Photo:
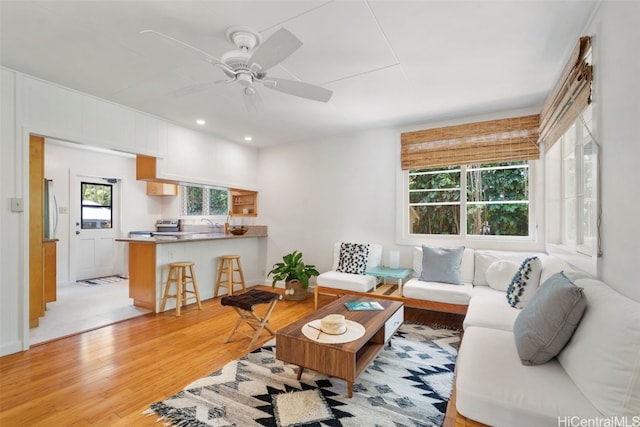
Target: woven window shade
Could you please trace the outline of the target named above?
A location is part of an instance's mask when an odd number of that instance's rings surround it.
[[[549,150],[566,131],[577,118],[580,113],[591,103],[591,90],[593,75],[592,65],[587,63],[587,58],[591,50],[590,37],[582,36],[575,48],[570,59],[563,71],[559,80],[549,94],[542,108],[540,124],[540,138],[545,144],[545,151]]]
[[[538,138],[539,114],[520,117],[503,119],[409,132],[401,134],[401,166],[403,170],[427,168],[432,168],[475,163],[492,163],[496,162],[530,160],[539,158]]]

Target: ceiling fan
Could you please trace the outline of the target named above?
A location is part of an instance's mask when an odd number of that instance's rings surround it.
[[[303,44],[300,40],[285,28],[281,28],[263,42],[261,35],[248,27],[234,26],[229,28],[226,33],[228,40],[234,44],[237,49],[227,52],[219,59],[197,48],[163,33],[153,30],[143,30],[139,34],[148,34],[162,38],[189,50],[203,60],[221,69],[228,79],[204,84],[199,84],[186,89],[203,89],[211,84],[228,83],[236,83],[242,87],[243,91],[245,104],[249,110],[260,109],[262,102],[255,86],[258,83],[269,89],[316,101],[328,102],[332,95],[332,91],[319,86],[299,81],[266,76],[267,71],[281,62],[297,50]]]

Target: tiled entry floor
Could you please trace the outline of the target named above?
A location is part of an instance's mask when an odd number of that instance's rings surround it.
[[[30,330],[30,344],[32,345],[73,334],[97,328],[151,312],[150,310],[134,307],[132,299],[128,297],[128,279],[122,281],[92,286],[84,286],[76,284],[59,284],[57,290],[57,301],[47,303],[45,316],[40,318],[39,326]]]

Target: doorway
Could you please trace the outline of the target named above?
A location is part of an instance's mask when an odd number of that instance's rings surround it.
[[[75,281],[119,274],[118,255],[115,239],[119,235],[120,223],[120,208],[119,204],[120,180],[113,178],[100,178],[81,175],[76,175],[70,202],[74,220],[74,230],[71,237],[70,254],[71,267],[70,272]]]
[[[90,286],[76,283],[83,279],[115,275],[126,275],[126,253],[121,244],[115,241],[127,227],[122,213],[125,186],[129,194],[144,193],[144,186],[135,184],[135,155],[123,154],[47,137],[38,139],[42,144],[41,153],[45,176],[54,183],[53,187],[58,203],[59,222],[55,237],[58,241],[57,266],[57,298],[37,305],[45,309],[37,315],[30,333],[30,345],[103,326],[149,312],[133,306],[133,300],[128,296],[128,280]],[[100,193],[100,197],[82,197],[86,194]],[[33,221],[38,224],[43,221]]]

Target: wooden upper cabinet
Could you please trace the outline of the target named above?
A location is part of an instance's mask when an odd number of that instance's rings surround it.
[[[233,216],[244,216],[255,217],[258,213],[258,206],[257,204],[258,192],[254,191],[237,189],[230,189],[230,198],[229,205],[232,212]]]
[[[136,179],[139,180],[147,181],[147,195],[162,196],[174,196],[178,194],[178,185],[174,182],[161,179],[158,179],[156,171],[156,157],[140,155],[136,155]]]
[[[146,194],[156,196],[176,196],[178,193],[178,186],[175,184],[169,184],[157,182],[151,182],[147,181],[147,187]]]

